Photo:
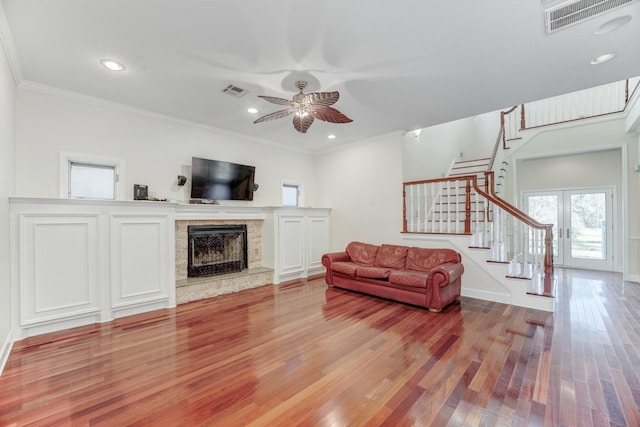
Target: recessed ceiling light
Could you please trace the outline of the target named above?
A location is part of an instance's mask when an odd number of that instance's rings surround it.
[[[248,113],[254,114],[258,112],[259,111],[255,108],[252,107],[247,109]]]
[[[329,134],[331,135],[328,135],[328,139],[335,139],[336,137],[337,136],[333,134]]]
[[[628,23],[633,17],[629,15],[624,15],[626,16],[622,16],[609,20],[602,24],[596,29],[595,34],[598,35],[602,35],[610,33],[620,28]]]
[[[614,53],[609,53],[598,56],[590,61],[591,65],[596,65],[601,64],[610,60],[614,58],[617,55]]]
[[[122,71],[126,68],[121,64],[113,60],[105,59],[104,59],[100,61],[103,66],[112,71]]]

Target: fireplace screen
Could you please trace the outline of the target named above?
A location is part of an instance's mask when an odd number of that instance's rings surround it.
[[[188,277],[215,275],[241,271],[248,266],[247,257],[247,236],[246,225],[205,225],[201,226],[188,226]]]

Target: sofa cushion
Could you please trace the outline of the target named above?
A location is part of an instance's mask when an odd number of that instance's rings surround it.
[[[349,255],[352,262],[362,265],[370,266],[374,265],[375,258],[379,247],[375,245],[359,242],[352,242],[347,245],[346,251]]]
[[[356,277],[363,277],[377,279],[388,279],[391,269],[383,267],[369,266],[358,266],[356,270]]]
[[[395,269],[401,269],[405,267],[407,253],[409,248],[406,246],[402,246],[382,244],[378,250],[375,259],[375,266],[382,267],[387,267]]]
[[[418,288],[426,288],[427,281],[429,276],[429,272],[406,270],[395,270],[390,273],[389,282],[393,284],[406,286]]]
[[[344,274],[355,277],[358,264],[350,262],[339,261],[337,262],[331,262],[331,271]]]
[[[445,262],[460,262],[460,256],[456,251],[449,249],[435,249],[410,247],[407,254],[406,269],[429,272],[433,268]]]

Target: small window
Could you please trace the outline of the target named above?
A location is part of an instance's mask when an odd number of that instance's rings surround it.
[[[124,179],[124,161],[119,159],[96,156],[79,153],[60,152],[59,166],[60,178],[59,194],[61,198],[79,198],[113,200],[123,200],[126,194],[123,187]]]
[[[299,192],[299,188],[297,185],[289,184],[283,184],[282,189],[282,202],[283,206],[299,206],[299,200],[298,196]]]
[[[69,198],[76,198],[107,199],[115,200],[116,178],[116,173],[115,166],[111,165],[102,165],[73,162],[69,162]]]

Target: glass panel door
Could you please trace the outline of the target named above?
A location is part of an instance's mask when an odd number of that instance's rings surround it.
[[[613,265],[612,246],[612,189],[588,189],[557,191],[533,192],[525,192],[523,203],[525,212],[533,218],[542,223],[553,224],[553,238],[554,264],[558,266],[604,270],[611,270]]]
[[[612,266],[611,245],[611,213],[612,199],[610,190],[578,190],[565,192],[565,209],[568,215],[566,232],[567,248],[565,252],[565,261],[571,266],[594,269],[605,269],[610,270]]]

